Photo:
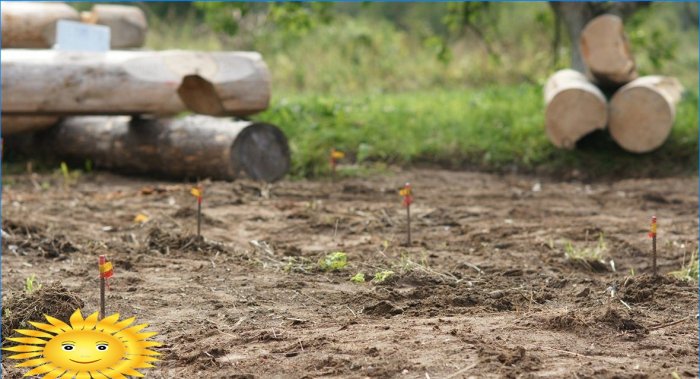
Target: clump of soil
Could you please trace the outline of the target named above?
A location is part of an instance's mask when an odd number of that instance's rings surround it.
[[[146,246],[149,251],[156,251],[162,254],[168,254],[172,251],[192,251],[209,253],[226,252],[224,245],[206,241],[202,236],[190,235],[185,236],[168,233],[157,227],[153,227],[148,232],[146,240]]]
[[[66,289],[58,281],[44,286],[30,294],[24,293],[20,293],[10,297],[3,302],[2,327],[2,336],[3,340],[11,335],[15,329],[29,327],[28,321],[45,322],[45,314],[64,321],[69,319],[70,315],[77,309],[84,307],[84,301],[77,296]]]
[[[3,247],[12,252],[19,252],[24,255],[25,251],[37,251],[42,257],[51,259],[60,258],[66,259],[67,254],[76,252],[79,250],[65,235],[59,234],[48,236],[46,232],[41,228],[36,226],[10,220],[3,220],[3,229],[8,235],[3,237]]]
[[[550,328],[556,330],[561,330],[570,331],[578,329],[587,328],[588,326],[585,320],[581,317],[574,311],[568,311],[568,312],[554,316],[546,320],[546,325]]]
[[[197,211],[193,208],[187,207],[183,207],[174,212],[172,216],[179,219],[186,219],[193,220],[193,222],[196,222],[197,216]],[[227,225],[225,223],[217,219],[210,217],[206,213],[202,212],[202,224],[211,226],[220,227]]]
[[[642,303],[652,301],[654,297],[663,296],[677,296],[679,288],[690,287],[688,283],[670,276],[664,275],[655,276],[648,274],[644,274],[634,277],[628,278],[621,292],[623,300],[629,303]]]
[[[398,307],[389,301],[384,300],[375,304],[365,307],[363,313],[368,315],[377,316],[386,316],[388,317],[403,313],[403,309]]]
[[[631,318],[624,317],[624,316],[619,314],[615,309],[609,308],[600,316],[596,317],[596,321],[601,322],[610,326],[614,328],[619,331],[629,331],[636,332],[645,333],[647,332],[646,328]]]

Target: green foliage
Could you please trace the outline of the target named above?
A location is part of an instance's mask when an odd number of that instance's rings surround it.
[[[698,249],[696,249],[691,256],[688,262],[683,264],[682,268],[679,270],[668,273],[675,277],[683,280],[692,281],[698,281]]]
[[[372,282],[377,283],[383,283],[390,279],[395,275],[394,271],[388,270],[382,270],[384,271],[377,272],[372,280]]]
[[[37,290],[39,290],[42,286],[38,281],[34,273],[32,275],[26,278],[25,283],[25,293],[30,294]]]
[[[590,268],[592,264],[604,264],[604,256],[608,251],[607,243],[605,241],[603,233],[600,232],[597,244],[593,247],[574,247],[571,241],[567,241],[564,250],[566,259],[573,262],[582,264]]]
[[[346,253],[342,252],[333,252],[320,259],[318,263],[319,268],[324,271],[337,271],[341,270],[346,267],[347,263],[347,257]]]
[[[365,277],[364,273],[357,273],[357,274],[353,276],[350,280],[355,283],[364,283],[365,281]]]

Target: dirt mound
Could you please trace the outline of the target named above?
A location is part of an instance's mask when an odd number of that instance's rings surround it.
[[[610,326],[619,331],[625,331],[642,333],[642,334],[647,332],[646,328],[637,322],[633,318],[623,316],[619,312],[614,309],[609,308],[601,315],[595,318],[596,321],[601,322]]]
[[[146,246],[149,251],[155,251],[164,254],[169,254],[174,251],[189,252],[200,252],[209,253],[226,252],[227,250],[224,245],[204,240],[202,236],[190,235],[185,236],[168,233],[157,227],[153,227],[148,231],[146,239]]]
[[[377,316],[383,316],[390,317],[399,314],[403,313],[403,309],[398,307],[389,301],[384,300],[375,304],[365,307],[363,313],[368,315]]]
[[[68,320],[70,316],[76,309],[84,307],[84,301],[77,296],[66,289],[58,282],[53,282],[29,294],[23,293],[9,297],[6,301],[3,301],[2,328],[2,334],[3,340],[12,335],[14,329],[30,327],[27,321],[45,322],[45,314],[61,320]]]
[[[622,296],[623,300],[629,303],[643,303],[652,301],[660,296],[664,297],[668,296],[673,297],[678,296],[679,292],[697,291],[696,287],[690,285],[689,283],[667,275],[661,275],[655,276],[647,274],[637,276],[628,278],[621,289]]]

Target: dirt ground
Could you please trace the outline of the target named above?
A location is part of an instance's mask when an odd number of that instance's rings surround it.
[[[192,185],[96,173],[82,176],[71,186],[55,175],[6,175],[2,198],[2,279],[4,311],[24,292],[25,279],[33,274],[47,287],[56,280],[83,303],[86,314],[98,310],[97,256],[104,253],[114,262],[115,273],[108,296],[108,311],[135,317],[157,333],[163,360],[153,369],[143,371],[151,378],[314,378],[431,378],[504,377],[647,378],[696,377],[698,371],[697,284],[672,278],[666,273],[680,269],[698,245],[698,178],[630,179],[613,182],[564,182],[527,176],[425,170],[395,171],[369,177],[326,181],[283,181],[269,186],[249,181],[205,183],[203,241],[196,240],[195,200],[188,192]],[[603,263],[578,263],[564,257],[567,242],[577,249],[596,246],[601,232],[607,246]],[[414,185],[413,245],[405,247],[405,213],[396,190],[408,179]],[[650,239],[646,236],[651,214],[659,217],[659,279],[651,277]],[[336,250],[347,253],[348,266],[339,272],[322,272],[317,260]],[[22,372],[3,358],[3,378],[19,378]],[[392,270],[396,274],[380,284],[369,280],[380,270]],[[349,279],[358,272],[366,274],[366,283],[353,283]],[[146,223],[133,222],[139,212],[149,217]],[[606,290],[617,287],[616,298]]]

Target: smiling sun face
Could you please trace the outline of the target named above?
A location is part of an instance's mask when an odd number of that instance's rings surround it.
[[[161,345],[155,341],[147,341],[155,332],[139,333],[148,325],[144,324],[128,327],[134,322],[134,318],[119,321],[119,314],[114,314],[98,321],[97,312],[83,319],[80,310],[76,310],[70,318],[70,325],[50,316],[45,316],[49,324],[30,322],[37,330],[14,330],[27,337],[6,338],[20,344],[3,350],[20,353],[8,357],[12,359],[27,359],[15,367],[34,367],[25,376],[46,374],[42,377],[48,379],[60,377],[65,378],[89,379],[106,378],[125,378],[125,375],[143,377],[136,369],[154,367],[149,363],[159,360],[153,356],[160,354],[147,348]]]

